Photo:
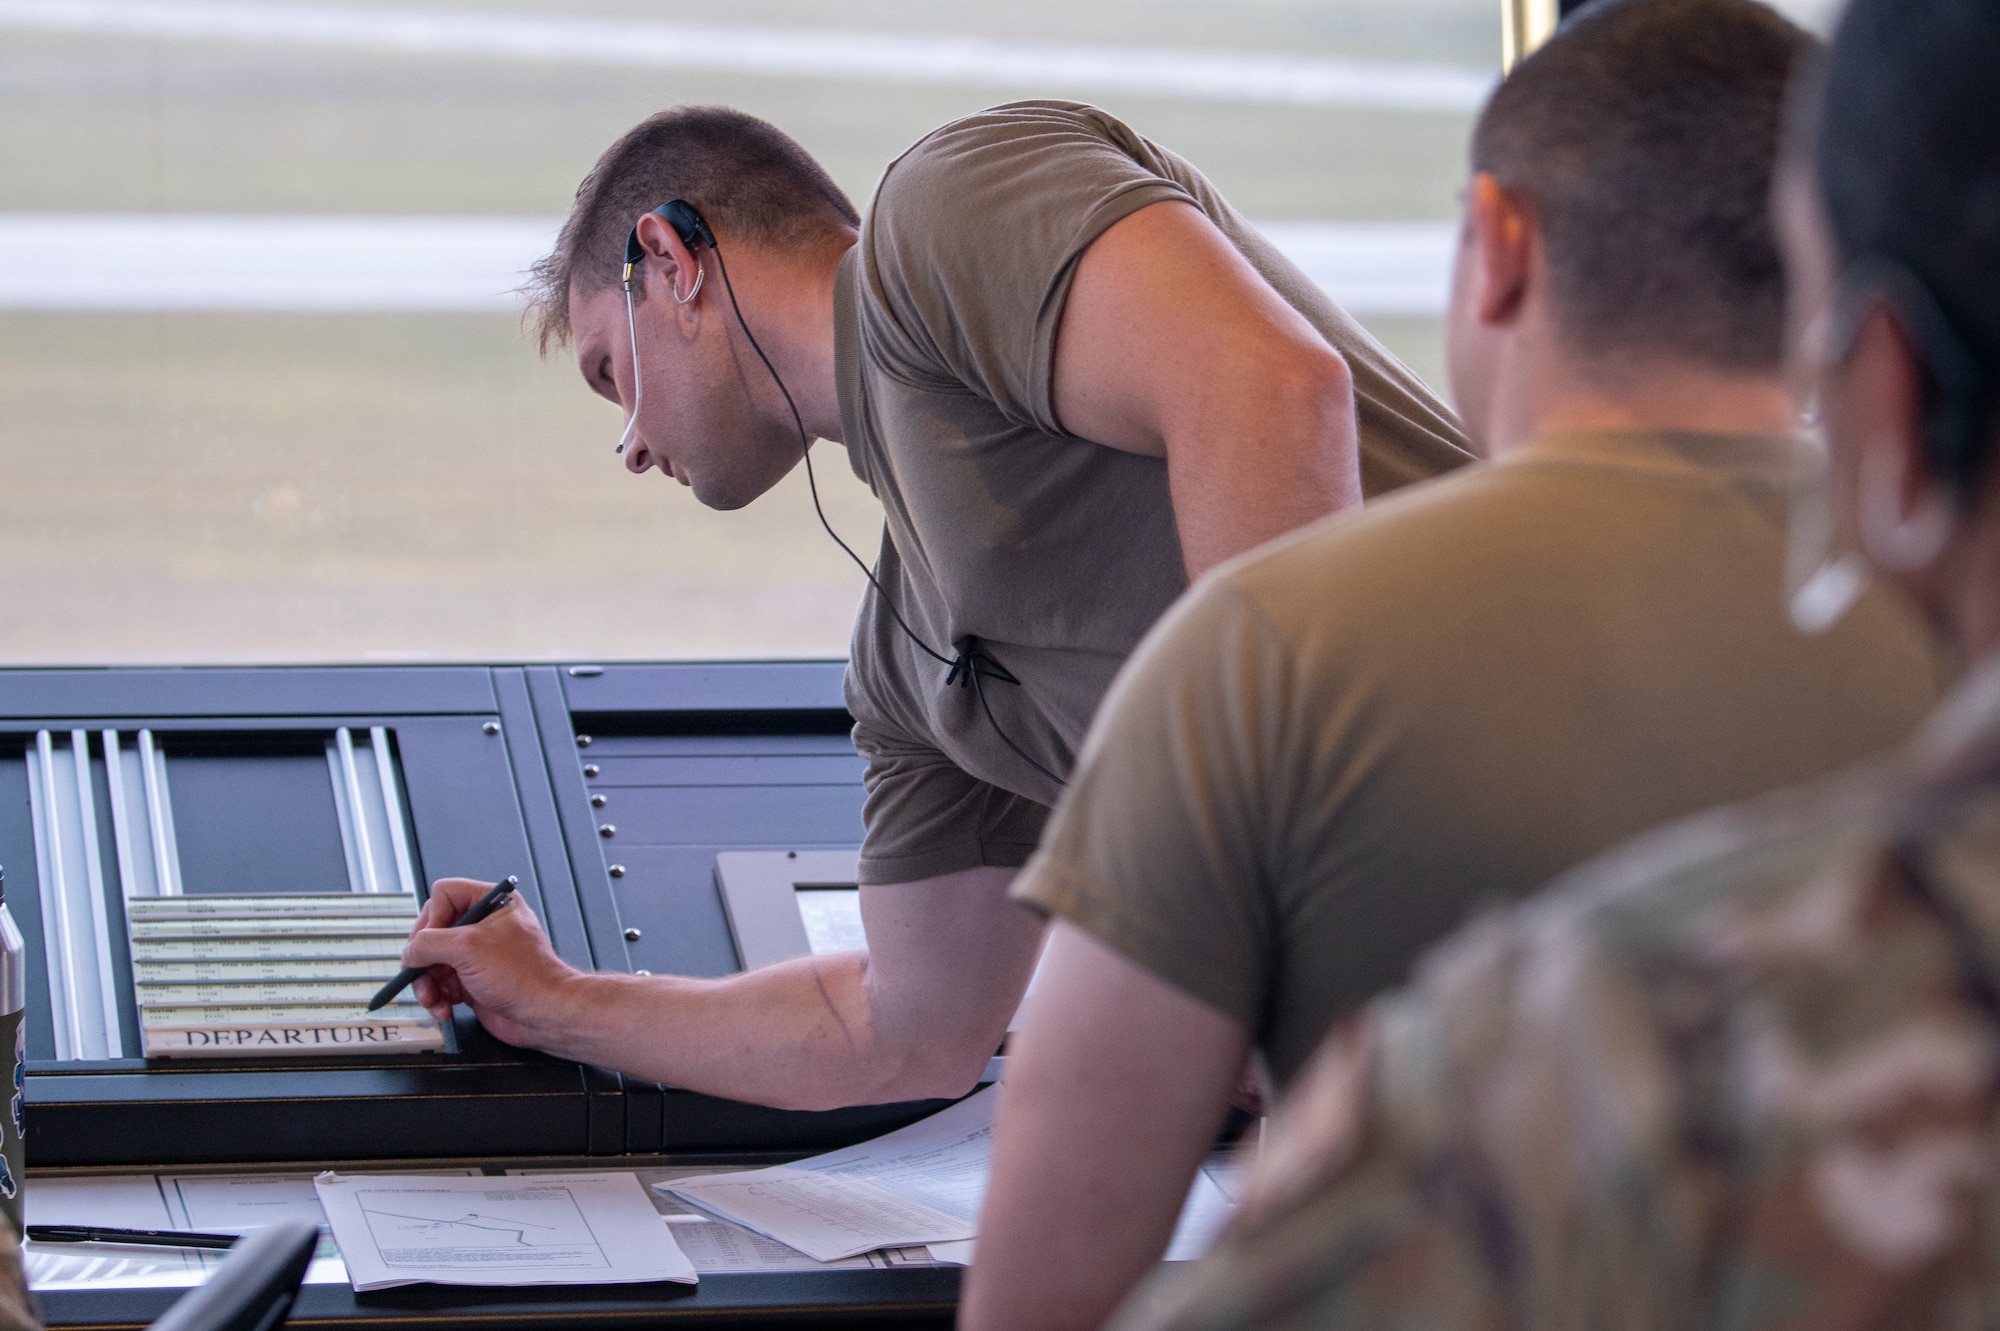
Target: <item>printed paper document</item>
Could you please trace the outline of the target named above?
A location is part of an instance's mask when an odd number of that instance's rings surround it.
[[[1162,1261],[1171,1262],[1194,1261],[1205,1254],[1233,1213],[1235,1203],[1214,1176],[1224,1168],[1213,1159],[1195,1177]],[[940,1263],[969,1266],[974,1260],[976,1239],[954,1242],[929,1244],[928,1249],[932,1259]]]
[[[310,1174],[145,1175],[37,1178],[28,1194],[27,1223],[205,1231],[238,1234],[286,1220],[325,1224]],[[223,1251],[98,1243],[75,1244],[25,1241],[22,1257],[31,1287],[37,1290],[190,1287],[202,1283],[227,1254]],[[324,1237],[304,1279],[307,1284],[347,1284],[349,1276],[330,1237]],[[464,1176],[478,1171],[457,1167],[430,1173]]]
[[[794,1163],[758,1170],[676,1179],[654,1185],[659,1190],[825,1262],[885,1248],[928,1245],[937,1261],[968,1260],[970,1248],[956,1246],[973,1238],[991,1164],[993,1125],[999,1087],[992,1086],[925,1120],[864,1144]],[[1183,1260],[1200,1255],[1226,1220],[1232,1203],[1228,1192],[1205,1168],[1196,1178],[1167,1259]]]
[[[972,1238],[990,1166],[997,1084],[917,1123],[858,1146],[768,1169],[704,1176],[657,1185],[675,1196],[826,1262],[879,1249]]]
[[[696,1272],[632,1173],[549,1174],[525,1178],[415,1178],[408,1176],[350,1176],[326,1173],[315,1180],[318,1195],[357,1292],[423,1282],[455,1285],[516,1286],[696,1281]]]

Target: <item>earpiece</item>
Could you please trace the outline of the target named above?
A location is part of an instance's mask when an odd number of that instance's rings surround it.
[[[684,200],[674,199],[650,211],[667,222],[686,247],[693,249],[705,246],[715,250],[716,242],[712,231],[698,210]],[[626,243],[622,280],[628,287],[634,270],[645,256],[634,225]]]
[[[675,199],[661,206],[653,211],[669,223],[686,246],[692,249],[705,245],[713,249],[716,244],[714,236],[701,214],[690,204],[683,200]]]

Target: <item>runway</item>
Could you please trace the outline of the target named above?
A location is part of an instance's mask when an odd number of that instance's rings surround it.
[[[1091,95],[1112,92],[1188,99],[1449,112],[1474,111],[1494,84],[1494,71],[1456,65],[1152,47],[1015,42],[979,38],[464,12],[253,3],[228,0],[0,0],[0,29],[227,43],[323,47],[412,55],[710,70],[848,81],[994,87],[1041,95]]]
[[[0,309],[81,311],[470,312],[518,310],[527,266],[551,247],[560,220],[546,217],[444,216],[312,216],[0,213]],[[1355,315],[1438,315],[1445,307],[1454,228],[1446,222],[1285,221],[1261,224],[1261,229],[1318,283]]]

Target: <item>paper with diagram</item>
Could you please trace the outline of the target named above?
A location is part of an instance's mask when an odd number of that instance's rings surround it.
[[[696,1281],[696,1272],[632,1173],[557,1174],[526,1177],[413,1178],[409,1176],[351,1176],[327,1173],[315,1179],[317,1193],[357,1292],[422,1282],[457,1285],[514,1286]]]

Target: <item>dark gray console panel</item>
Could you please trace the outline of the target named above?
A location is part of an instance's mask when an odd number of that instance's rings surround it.
[[[76,1023],[73,995],[54,1003],[39,856],[30,774],[75,776],[83,753],[96,809],[110,808],[115,767],[129,774],[125,818],[140,819],[140,740],[177,774],[169,825],[186,827],[179,856],[188,894],[309,890],[346,872],[333,849],[342,770],[336,742],[374,754],[406,804],[409,861],[417,878],[518,876],[560,954],[577,967],[718,976],[738,968],[712,870],[719,850],[856,845],[860,837],[861,765],[848,739],[837,662],[658,665],[0,671],[0,865],[30,952],[29,1158],[35,1166],[796,1149],[835,1146],[907,1121],[931,1105],[883,1106],[818,1115],[765,1110],[641,1083],[502,1046],[462,1016],[446,1053],[314,1061],[168,1061],[136,1058],[129,975],[98,1026],[101,1058],[58,1053],[56,1019]],[[143,829],[100,818],[92,869],[115,916],[122,872],[141,872]],[[122,921],[109,929],[107,969],[122,972]],[[76,844],[66,899],[74,906],[85,849]]]

